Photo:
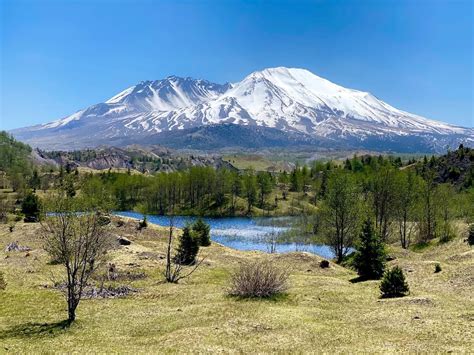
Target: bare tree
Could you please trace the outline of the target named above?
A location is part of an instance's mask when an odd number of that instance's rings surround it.
[[[49,199],[46,205],[48,213],[41,223],[42,227],[41,234],[44,241],[44,248],[54,260],[63,265],[67,275],[67,288],[66,292],[68,311],[68,322],[72,323],[76,317],[76,310],[82,297],[83,291],[90,277],[102,260],[107,251],[113,246],[112,238],[101,225],[98,214],[91,210],[77,204],[75,200],[61,195]]]
[[[273,227],[271,232],[266,235],[265,240],[266,238],[267,248],[269,253],[276,253],[277,251],[277,247],[279,235],[276,231],[274,227]]]

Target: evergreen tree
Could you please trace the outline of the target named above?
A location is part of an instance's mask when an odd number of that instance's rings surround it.
[[[36,221],[39,219],[40,209],[40,203],[39,199],[37,195],[31,192],[29,192],[26,196],[22,202],[22,212],[25,216],[25,221],[32,222]]]
[[[255,203],[257,198],[257,194],[256,179],[254,172],[251,168],[244,174],[243,179],[243,184],[244,188],[245,196],[247,200],[247,208],[249,215],[251,212],[252,208]]]
[[[371,219],[367,219],[364,223],[360,236],[360,243],[354,259],[354,265],[361,277],[365,279],[379,279],[382,277],[385,267],[386,252],[385,251],[384,245],[379,236],[375,233]]]
[[[257,175],[257,182],[259,197],[259,207],[263,209],[265,208],[266,200],[267,196],[271,193],[272,189],[272,185],[271,176],[269,173],[265,172],[259,172]]]
[[[401,268],[396,265],[392,270],[388,270],[384,275],[380,287],[381,292],[383,298],[401,297],[405,295],[409,292],[409,288],[407,282],[405,281],[405,277]]]
[[[41,181],[37,170],[34,170],[29,182],[30,188],[32,188],[34,190],[39,189],[41,185]]]
[[[192,225],[192,230],[196,233],[196,237],[199,242],[200,247],[201,246],[207,246],[211,245],[210,234],[210,226],[200,218]]]
[[[197,237],[196,238],[196,233],[192,230],[190,226],[185,226],[182,233],[174,260],[176,263],[184,265],[193,265],[196,261],[196,257],[199,251],[199,241]]]

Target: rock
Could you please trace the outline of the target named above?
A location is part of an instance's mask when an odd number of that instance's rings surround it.
[[[124,237],[118,237],[117,240],[119,244],[123,246],[127,246],[131,244],[132,242],[128,239]]]
[[[9,244],[8,244],[6,248],[5,247],[5,252],[20,251],[27,251],[25,252],[31,251],[31,248],[27,246],[21,246],[17,243],[19,242],[13,242]]]

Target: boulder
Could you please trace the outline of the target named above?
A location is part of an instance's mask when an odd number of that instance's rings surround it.
[[[126,246],[130,245],[132,242],[128,239],[125,237],[120,236],[116,238],[118,239],[117,240],[119,244],[119,245]]]
[[[24,251],[29,252],[27,251],[31,251],[31,248],[27,246],[21,246],[17,243],[19,242],[13,242],[9,244],[8,244],[6,248],[5,247],[5,252],[19,251],[23,252]]]

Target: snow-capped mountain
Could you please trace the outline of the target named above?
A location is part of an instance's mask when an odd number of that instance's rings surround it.
[[[391,142],[390,147],[410,141],[411,150],[428,151],[444,150],[447,145],[455,145],[461,142],[470,145],[474,144],[474,130],[427,119],[395,108],[378,99],[369,93],[342,87],[302,69],[278,67],[254,72],[238,83],[221,85],[202,80],[172,76],[162,80],[142,82],[123,91],[103,103],[97,104],[59,120],[46,124],[14,130],[13,134],[19,139],[43,148],[75,148],[108,144],[112,142],[121,144],[138,143],[143,140],[150,141],[150,137],[161,137],[160,133],[176,130],[183,130],[206,125],[231,124],[274,128],[286,132],[298,132],[317,139],[322,137],[360,147],[384,149],[384,142]]]

